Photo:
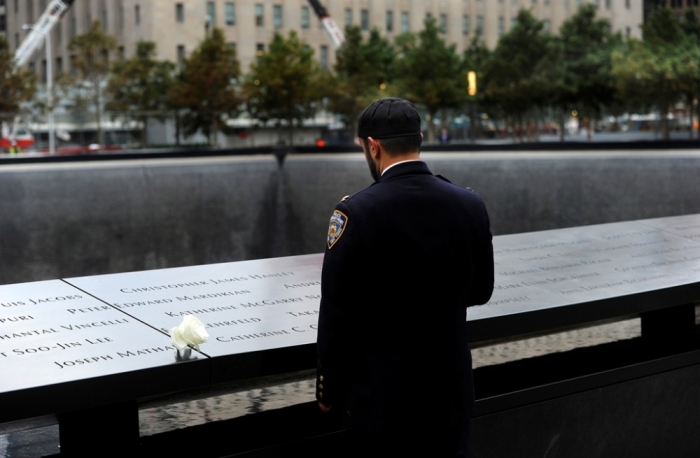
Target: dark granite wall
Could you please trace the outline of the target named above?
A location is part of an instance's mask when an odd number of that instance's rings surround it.
[[[183,159],[0,166],[0,284],[58,278],[323,252],[328,219],[337,200],[372,183],[362,154],[288,157],[280,170],[272,155],[242,158]],[[424,158],[434,170],[458,184],[472,187],[486,199],[495,235],[700,212],[700,157],[691,153],[642,153],[635,154],[599,153],[532,154],[526,153],[493,154],[425,153]]]

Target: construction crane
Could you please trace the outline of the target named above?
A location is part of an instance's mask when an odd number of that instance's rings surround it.
[[[29,32],[15,53],[15,62],[17,66],[23,66],[28,62],[35,50],[39,48],[43,41],[63,15],[71,6],[74,0],[52,0],[38,20],[32,25]]]
[[[346,41],[343,33],[334,20],[328,13],[326,9],[322,6],[318,0],[308,0],[325,29],[329,35],[335,47],[338,48]]]

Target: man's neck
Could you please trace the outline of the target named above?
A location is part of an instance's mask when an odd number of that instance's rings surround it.
[[[413,153],[397,156],[391,157],[387,157],[385,162],[379,165],[382,166],[381,170],[380,175],[383,175],[386,171],[392,167],[401,163],[407,162],[418,161],[420,160],[419,153]]]

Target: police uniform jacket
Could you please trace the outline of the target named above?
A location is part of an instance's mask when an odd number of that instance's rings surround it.
[[[487,212],[480,195],[433,175],[423,161],[401,163],[386,171],[378,182],[338,203],[332,217],[323,265],[318,337],[317,400],[343,409],[346,428],[361,431],[385,431],[423,425],[439,427],[464,423],[468,420],[473,404],[471,357],[467,339],[466,319],[467,307],[486,303],[492,294],[494,277],[492,240]]]

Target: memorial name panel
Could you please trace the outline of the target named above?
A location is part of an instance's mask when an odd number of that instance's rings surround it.
[[[694,214],[668,218],[660,218],[645,220],[640,220],[638,223],[652,227],[700,242],[700,214]],[[696,267],[700,270],[700,265]]]
[[[0,385],[0,393],[61,383],[167,365],[176,364],[176,350],[171,345],[168,337],[112,307],[59,280],[0,286]],[[196,359],[198,355],[194,352],[191,359]]]
[[[320,299],[321,269],[323,254],[228,263],[68,279],[69,283],[109,303],[120,310],[166,333],[181,322],[184,315],[193,315],[203,322],[210,336],[208,342],[201,346],[202,352],[210,356],[220,356],[315,343]]]
[[[636,222],[627,222],[494,237],[495,269],[496,278],[494,294],[487,305],[470,309],[469,316],[470,321],[583,303],[687,284],[700,282],[700,241],[665,231],[660,227],[672,227],[681,223],[674,218],[665,218],[658,228]]]

